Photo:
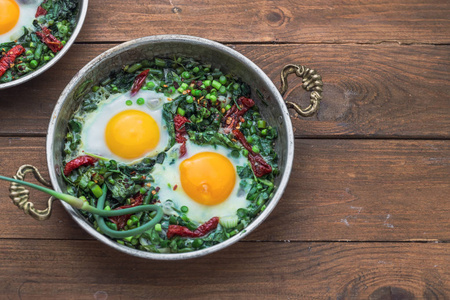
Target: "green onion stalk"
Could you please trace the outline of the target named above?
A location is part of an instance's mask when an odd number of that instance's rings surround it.
[[[68,194],[58,192],[51,189],[27,182],[3,176],[0,176],[0,180],[3,180],[16,183],[27,186],[40,191],[46,193],[67,203],[73,207],[93,214],[101,231],[106,235],[112,238],[124,238],[138,235],[152,228],[161,221],[164,213],[161,207],[157,205],[141,205],[134,207],[117,210],[104,210],[104,205],[107,193],[107,187],[105,183],[102,188],[102,195],[98,198],[97,207],[91,206],[85,199],[81,199]],[[108,227],[105,222],[104,217],[110,217],[133,214],[145,211],[157,211],[156,216],[148,222],[134,229],[123,231],[114,230]]]

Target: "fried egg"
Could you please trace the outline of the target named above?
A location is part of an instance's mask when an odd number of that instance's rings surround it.
[[[84,125],[81,134],[81,145],[80,149],[86,154],[115,160],[119,162],[130,163],[134,162],[145,157],[152,157],[165,150],[169,140],[166,126],[162,116],[162,108],[164,103],[168,102],[168,98],[164,96],[164,94],[149,90],[141,90],[135,96],[131,97],[129,92],[113,95],[107,100],[101,103],[97,110],[87,115],[84,119]],[[138,104],[140,100],[142,103]]]
[[[155,180],[154,184],[160,188],[158,194],[162,205],[167,207],[167,204],[172,203],[178,210],[183,206],[189,207],[186,215],[192,220],[202,224],[213,217],[234,216],[239,208],[245,208],[250,204],[246,197],[246,192],[239,187],[239,178],[236,170],[236,166],[245,166],[248,162],[247,158],[241,155],[237,158],[233,157],[230,150],[221,146],[197,145],[188,140],[186,146],[187,154],[179,159],[179,143],[169,151],[163,164],[155,164],[152,174]]]
[[[32,23],[35,18],[36,11],[42,1],[34,0],[0,0],[0,44],[3,43],[13,41],[19,38],[23,33],[23,27],[32,27]]]

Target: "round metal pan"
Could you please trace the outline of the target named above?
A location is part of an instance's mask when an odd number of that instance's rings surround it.
[[[268,105],[259,102],[258,97],[254,97],[262,115],[271,125],[277,127],[279,136],[276,142],[275,150],[279,156],[280,175],[276,177],[275,183],[276,187],[273,198],[267,203],[266,209],[262,212],[240,233],[217,245],[204,249],[186,253],[168,253],[163,254],[141,251],[124,246],[99,233],[78,211],[66,203],[62,202],[65,208],[78,224],[92,236],[111,247],[128,254],[148,259],[167,260],[187,259],[202,256],[226,248],[249,234],[262,223],[273,210],[282,196],[290,176],[294,154],[294,139],[292,126],[288,108],[294,108],[300,115],[307,116],[314,114],[321,99],[322,85],[321,77],[314,70],[298,65],[288,65],[283,68],[281,74],[282,87],[279,91],[265,73],[250,60],[233,49],[213,41],[197,37],[177,35],[163,35],[146,37],[130,41],[117,46],[105,52],[94,59],[78,72],[63,91],[54,109],[48,129],[46,152],[51,184],[56,191],[66,192],[66,184],[60,175],[63,158],[64,141],[70,117],[80,104],[81,98],[80,91],[87,89],[107,77],[112,70],[119,70],[122,66],[134,63],[143,59],[150,59],[154,57],[168,57],[181,56],[190,57],[203,62],[208,62],[226,72],[230,72],[251,85],[252,95],[256,95],[256,88],[262,93]],[[306,90],[311,91],[311,105],[304,110],[292,102],[284,101],[282,95],[287,89],[286,78],[291,72],[303,78],[303,86]],[[38,219],[46,219],[50,214],[51,204],[46,210],[40,211],[33,208],[27,197],[20,197],[22,187],[15,184],[11,184],[16,196],[12,195],[13,201],[27,213]],[[23,166],[16,177],[21,179],[26,172],[33,172],[42,183],[47,184],[43,178],[39,178],[37,170],[31,166]]]

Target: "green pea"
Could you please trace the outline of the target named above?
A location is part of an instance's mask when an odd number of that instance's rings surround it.
[[[229,104],[227,105],[226,105],[225,109],[227,110],[231,109],[231,105]]]
[[[155,231],[160,232],[162,231],[162,227],[161,224],[157,223],[159,224],[156,224],[154,228],[155,228]]]
[[[185,110],[180,107],[178,107],[177,112],[179,115],[184,116],[185,114]]]
[[[227,81],[226,77],[222,75],[221,77],[220,75],[219,81],[222,85],[226,84]]]
[[[211,81],[210,80],[206,80],[204,82],[203,80],[203,84],[206,86],[204,87],[207,87],[211,85]]]
[[[30,63],[30,67],[34,69],[38,66],[38,62],[35,60],[31,60]]]
[[[197,67],[196,67],[192,70],[194,72],[192,73],[196,73],[199,72],[199,68]]]
[[[189,79],[191,76],[189,72],[186,71],[182,73],[181,76],[186,79]]]
[[[194,102],[192,95],[191,97],[190,95],[186,97],[186,102],[189,103],[193,103],[193,100]]]
[[[224,86],[220,87],[219,92],[219,93],[224,94],[226,93],[226,88],[227,87]]]
[[[243,149],[242,152],[243,156],[247,157],[249,153],[247,149]]]
[[[131,219],[131,218],[127,220],[127,224],[129,227],[133,225],[133,221]]]
[[[151,90],[153,90],[155,87],[155,83],[151,81],[147,82],[146,86]]]
[[[256,145],[255,144],[252,148],[252,151],[256,153],[260,153],[260,150],[258,146]]]
[[[214,95],[210,95],[210,99],[212,103],[215,103],[217,101],[217,97]]]
[[[197,239],[194,240],[192,244],[192,247],[197,248],[198,248],[203,245],[203,240],[197,238]]]
[[[191,94],[197,97],[202,95],[202,92],[199,90],[194,90],[190,92],[192,93]]]
[[[133,104],[131,100],[127,100],[126,103],[127,106],[131,106]]]
[[[182,211],[180,212],[187,213],[189,210],[187,206],[183,206],[179,209]]]
[[[142,98],[138,98],[137,100],[137,104],[139,105],[143,105],[145,102],[146,101]]]
[[[188,84],[184,83],[182,83],[180,87],[184,90],[186,90],[188,88]]]
[[[139,220],[139,219],[136,215],[132,215],[130,218],[131,221],[132,219],[133,224],[138,222]]]

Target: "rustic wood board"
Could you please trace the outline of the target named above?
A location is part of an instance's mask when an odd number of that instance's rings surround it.
[[[254,61],[278,87],[280,81],[279,74],[283,66],[289,63],[300,63],[318,70],[322,76],[325,84],[324,97],[319,114],[312,118],[300,118],[291,112],[296,137],[326,137],[427,138],[449,138],[450,128],[450,102],[448,98],[450,91],[450,75],[448,71],[450,64],[450,46],[420,46],[414,47],[393,45],[230,45]],[[80,44],[75,46],[69,52],[54,68],[32,81],[10,89],[0,91],[0,136],[42,136],[46,134],[48,123],[55,104],[61,93],[72,77],[89,61],[116,44]],[[304,105],[308,103],[309,95],[302,90],[301,81],[294,76],[289,78],[290,89],[287,95],[288,99]]]
[[[243,240],[222,251],[194,260],[171,262],[150,261],[132,257],[116,251],[95,240],[80,228],[56,201],[51,219],[44,222],[35,221],[15,208],[8,197],[8,184],[0,181],[0,299],[197,299],[201,298],[238,299],[450,299],[450,100],[450,2],[443,0],[344,1],[240,0],[219,1],[205,0],[90,1],[86,21],[76,43],[64,58],[45,74],[18,87],[0,91],[0,174],[11,176],[20,165],[28,163],[38,166],[48,179],[45,152],[45,138],[50,117],[59,95],[79,69],[103,51],[130,39],[159,34],[186,34],[212,39],[226,44],[254,61],[278,87],[280,69],[287,63],[303,64],[318,71],[324,79],[324,96],[319,114],[311,118],[300,118],[291,113],[295,137],[295,160],[289,184],[277,207],[263,224]],[[290,77],[287,98],[305,106],[309,101],[297,78]],[[32,191],[32,199],[42,208],[47,196]]]
[[[96,241],[58,240],[33,240],[7,239],[0,242],[0,289],[5,299],[104,299],[195,299],[203,298],[234,299],[262,298],[267,299],[447,299],[450,289],[449,244],[433,243],[323,243],[240,242],[222,251],[201,258],[184,261],[152,261],[131,257],[111,249]]]
[[[289,184],[282,198],[271,216],[253,233],[245,239],[252,241],[259,240],[270,241],[416,241],[450,241],[450,204],[447,199],[450,192],[450,141],[423,141],[350,140],[297,139],[295,143],[295,160]],[[54,214],[48,221],[39,222],[23,214],[12,204],[7,195],[8,183],[0,182],[0,209],[3,213],[1,238],[78,239],[91,238],[75,224],[59,203],[55,204]],[[28,163],[38,166],[46,177],[45,138],[10,138],[2,137],[0,141],[0,174],[13,175],[10,170],[16,170],[20,165]],[[32,198],[43,207],[48,197],[38,192],[32,192]]]
[[[149,35],[164,34],[182,34],[198,36],[224,42],[266,42],[289,43],[378,43],[384,42],[449,44],[450,40],[448,33],[450,9],[449,2],[444,0],[422,1],[395,0],[387,2],[371,0],[362,2],[346,1],[310,0],[302,1],[280,0],[234,0],[224,1],[184,0],[154,1],[138,0],[131,2],[119,0],[90,1],[87,19],[78,40],[87,42],[124,41]]]

